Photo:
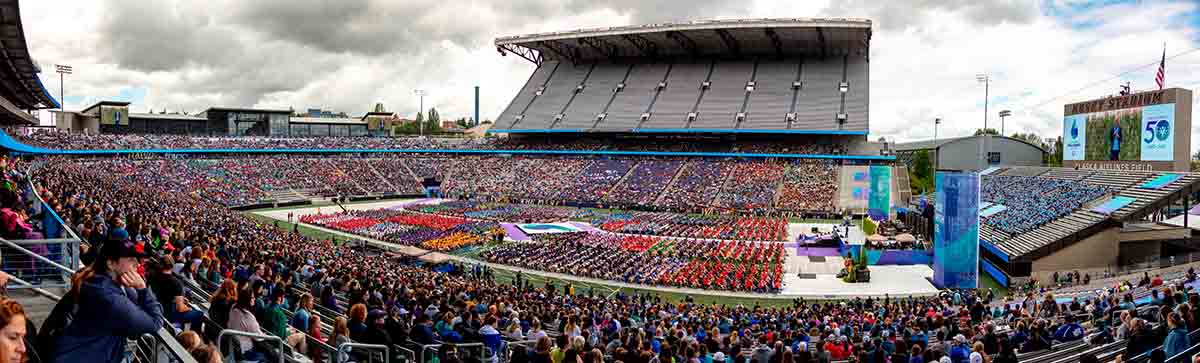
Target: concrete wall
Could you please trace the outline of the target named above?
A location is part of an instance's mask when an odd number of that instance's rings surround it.
[[[1120,252],[1119,258],[1121,266],[1147,261],[1156,258],[1161,257],[1161,241],[1142,241],[1140,242],[1125,242],[1120,244],[1119,250]]]
[[[980,144],[985,138],[968,138],[942,145],[937,154],[937,168],[941,169],[962,170],[979,170],[986,169],[988,165],[986,155],[980,155]],[[1000,161],[999,166],[1042,166],[1042,153],[1040,149],[1031,145],[1019,141],[997,137],[988,137],[987,146],[990,151],[1000,153]]]
[[[1041,281],[1046,281],[1054,271],[1079,270],[1098,268],[1102,268],[1106,266],[1115,266],[1118,262],[1117,257],[1120,251],[1118,240],[1119,228],[1113,228],[1107,229],[1045,257],[1035,260],[1032,265],[1032,276]]]

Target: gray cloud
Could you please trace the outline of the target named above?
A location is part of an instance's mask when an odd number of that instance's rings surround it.
[[[884,1],[862,0],[848,0],[844,1],[834,1],[823,13],[830,16],[847,17],[862,17],[872,19],[879,30],[900,30],[927,25],[938,16],[945,12],[953,13],[960,12],[971,22],[981,25],[996,25],[1004,23],[1017,23],[1022,24],[1031,22],[1038,14],[1037,4],[1031,1],[1019,0],[894,0]]]

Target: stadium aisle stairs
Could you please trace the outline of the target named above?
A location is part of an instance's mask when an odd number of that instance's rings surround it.
[[[668,191],[674,188],[676,182],[683,173],[685,169],[691,165],[693,165],[692,162],[686,162],[685,164],[678,168],[672,178],[660,192],[653,202],[657,205],[661,205],[662,200],[668,193]]]
[[[397,193],[402,193],[401,189],[396,187],[391,181],[386,178],[371,164],[367,162],[367,166],[376,177],[384,183],[388,188],[388,189],[393,191]]]
[[[784,187],[786,183],[786,179],[788,174],[794,166],[794,164],[789,163],[785,168],[782,174],[781,173],[782,177],[775,189],[774,195],[772,199],[772,206],[778,206],[779,200],[783,193]]]
[[[614,190],[618,190],[618,187],[622,185],[634,172],[638,167],[642,163],[639,161],[632,165],[626,173],[606,190],[605,191],[601,200],[605,201],[609,201],[607,196]]]

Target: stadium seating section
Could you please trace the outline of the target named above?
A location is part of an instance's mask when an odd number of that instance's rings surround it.
[[[535,130],[551,129],[570,130],[626,131],[634,129],[749,130],[867,131],[869,94],[867,62],[862,57],[846,57],[789,61],[767,60],[754,61],[716,60],[679,61],[656,63],[619,63],[603,62],[575,64],[550,60],[540,65],[499,118],[496,127],[500,129]],[[843,124],[838,119],[839,105],[844,105],[846,118]]]

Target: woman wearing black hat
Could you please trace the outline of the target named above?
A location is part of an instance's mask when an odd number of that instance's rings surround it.
[[[72,282],[73,290],[70,294],[76,298],[74,316],[55,343],[54,362],[118,362],[124,358],[126,338],[157,331],[161,326],[163,319],[162,307],[137,271],[142,259],[148,257],[144,244],[125,239],[118,239],[105,242],[96,261],[76,274]]]

